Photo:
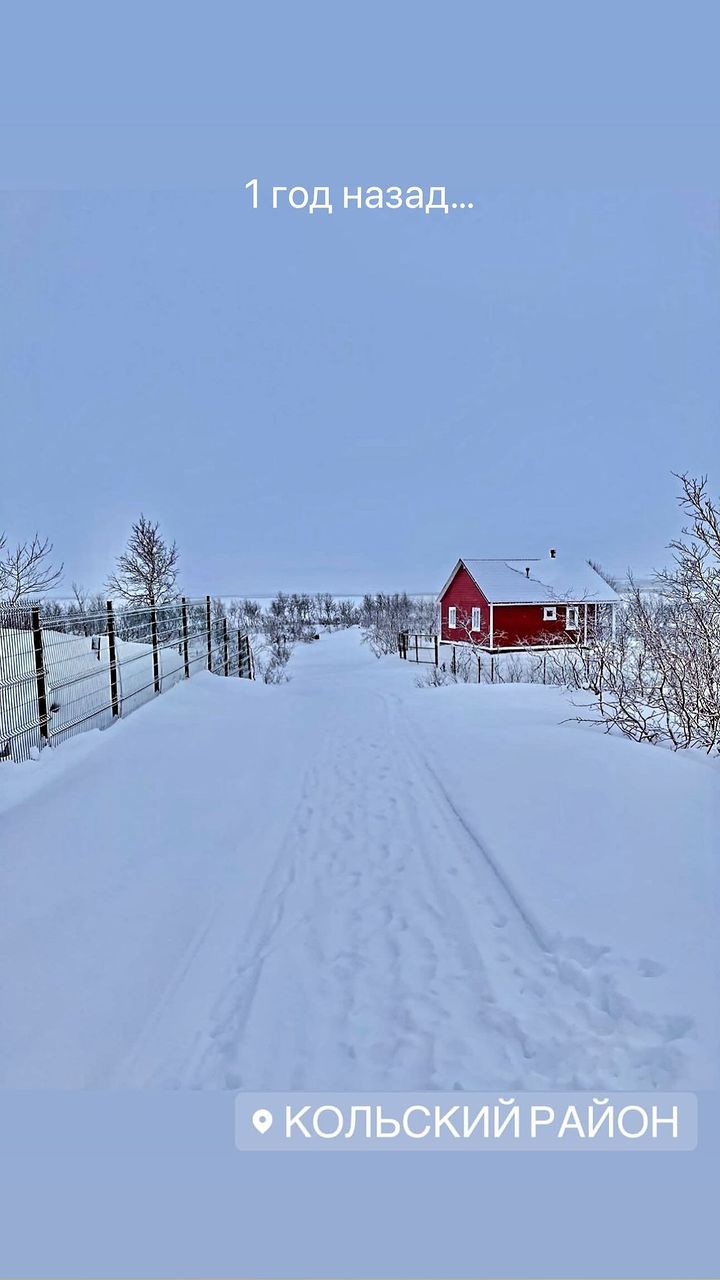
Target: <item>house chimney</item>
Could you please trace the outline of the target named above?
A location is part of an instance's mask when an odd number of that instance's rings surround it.
[[[526,577],[529,578],[530,576],[530,567],[526,565],[525,571],[526,573]]]
[[[555,559],[556,557],[556,550],[555,548],[551,548],[549,554],[550,554],[550,558]]]

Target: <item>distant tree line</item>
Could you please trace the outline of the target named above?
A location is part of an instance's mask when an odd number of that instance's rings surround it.
[[[287,679],[287,663],[297,643],[311,643],[317,636],[320,630],[331,631],[358,625],[359,613],[353,600],[337,598],[328,593],[307,594],[287,593],[281,591],[264,607],[255,599],[233,599],[227,605],[221,600],[215,600],[214,607],[218,616],[226,616],[233,626],[248,633],[252,638],[257,670],[266,683],[281,683]]]
[[[437,607],[435,601],[426,597],[411,597],[406,593],[380,594],[364,595],[361,606],[359,621],[365,641],[378,657],[397,652],[398,646],[398,635],[401,631],[422,634],[434,632],[437,626]]]
[[[707,477],[677,476],[680,485],[679,504],[686,520],[680,536],[671,543],[672,565],[640,588],[630,577],[614,631],[601,625],[593,634],[592,643],[551,649],[541,676],[586,695],[589,717],[634,739],[682,748],[698,747],[710,752],[720,751],[720,504],[709,495]],[[321,592],[314,595],[281,592],[264,607],[256,600],[213,601],[213,612],[253,637],[259,674],[269,683],[285,681],[288,660],[295,645],[312,641],[320,629],[331,630],[359,625],[364,639],[378,657],[396,652],[398,632],[431,633],[437,629],[436,602],[404,593],[365,595],[360,603]],[[158,524],[142,514],[131,526],[129,539],[106,583],[106,591],[130,606],[155,607],[171,604],[178,599],[179,549],[164,537]],[[63,566],[54,562],[52,541],[36,532],[30,539],[13,544],[0,533],[0,603],[12,606],[27,604],[49,594],[62,580]],[[72,619],[82,628],[84,619],[105,609],[105,596],[73,583],[70,601],[45,601],[43,616]],[[436,672],[429,677],[432,683],[465,678],[462,661],[451,675]],[[516,679],[537,678],[538,663],[517,665]]]

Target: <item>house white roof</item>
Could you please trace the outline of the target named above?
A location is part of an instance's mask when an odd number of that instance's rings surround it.
[[[608,603],[619,600],[619,596],[585,560],[570,561],[560,556],[555,558],[495,559],[463,559],[462,561],[489,603],[542,604],[555,601]]]

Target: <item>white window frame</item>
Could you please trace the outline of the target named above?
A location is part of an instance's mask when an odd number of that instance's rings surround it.
[[[579,631],[580,627],[579,618],[579,606],[575,605],[567,605],[566,610],[565,629],[568,631]]]
[[[556,606],[545,606],[543,613],[543,621],[557,621],[557,610]]]
[[[471,618],[471,631],[476,632],[481,631],[482,619],[481,607],[472,607]]]
[[[457,608],[451,605],[448,609],[448,629],[457,629]]]

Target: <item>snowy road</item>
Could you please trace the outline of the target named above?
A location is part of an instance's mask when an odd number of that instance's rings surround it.
[[[339,634],[297,652],[291,684],[273,690],[202,676],[84,748],[77,739],[41,789],[3,815],[0,1084],[302,1089],[611,1087],[660,1086],[684,1082],[686,1037],[693,1034],[692,1016],[646,1010],[622,994],[606,948],[584,940],[547,940],[539,912],[515,892],[503,866],[502,846],[489,849],[477,821],[484,783],[478,770],[476,811],[468,815],[445,782],[419,709],[442,691],[417,691],[406,664],[378,664],[353,635]]]

